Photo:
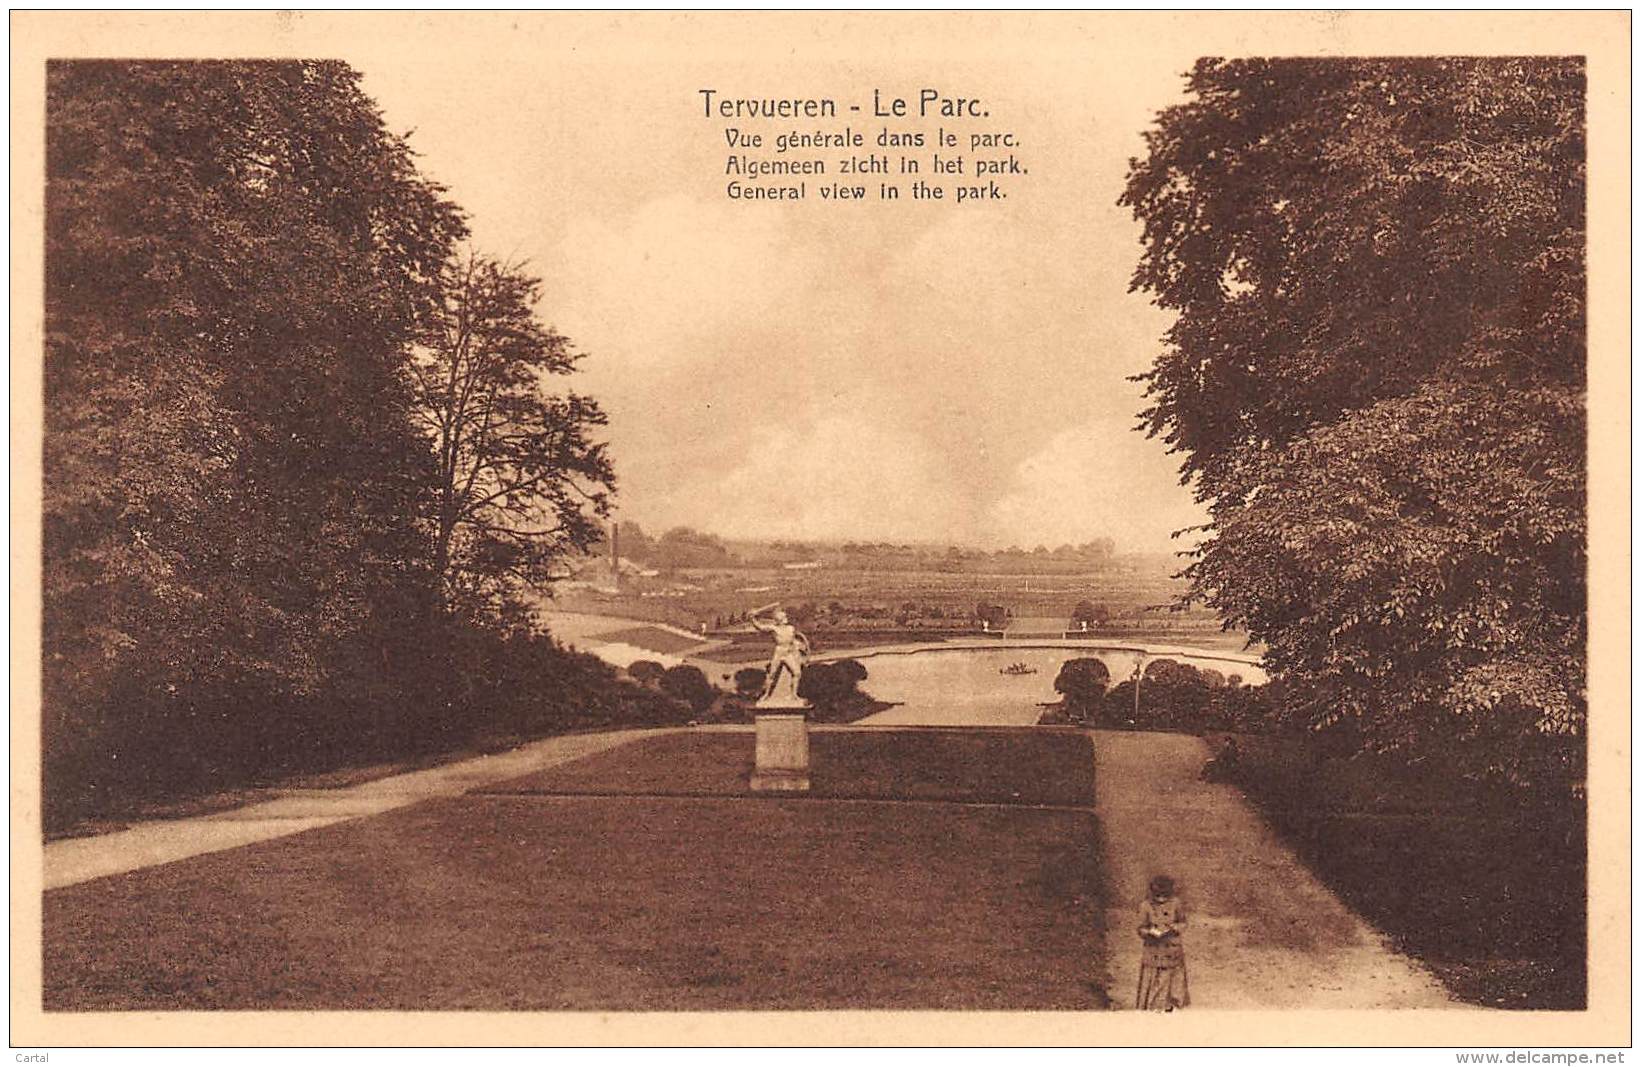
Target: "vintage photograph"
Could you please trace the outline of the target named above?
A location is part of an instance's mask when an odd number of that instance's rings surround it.
[[[1592,905],[1592,813],[1630,798],[1593,789],[1592,740],[1628,774],[1628,690],[1591,688],[1591,53],[1566,43],[1628,36],[1629,14],[1554,17],[1510,47],[1458,44],[1484,14],[1452,15],[1422,48],[1378,44],[1392,16],[1233,17],[956,14],[321,15],[227,16],[167,45],[165,17],[82,13],[13,29],[87,28],[97,46],[49,48],[12,78],[38,87],[38,292],[39,334],[11,358],[38,368],[38,584],[35,710],[29,841],[38,866],[38,987],[22,998],[50,1020],[114,1013],[389,1013],[1033,1012],[1068,1021],[1055,1040],[1101,1045],[1128,1014],[1154,1013],[1144,1043],[1182,1044],[1204,1013],[1381,1012],[1408,1019],[1548,1018],[1593,1008],[1592,939],[1629,949],[1629,898]],[[1601,854],[1628,870],[1628,831]],[[1628,972],[1600,987],[1628,1008]]]

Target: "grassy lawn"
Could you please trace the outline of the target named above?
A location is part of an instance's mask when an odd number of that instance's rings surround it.
[[[810,734],[812,796],[824,798],[897,799],[1037,805],[1090,806],[1093,802],[1092,755],[1086,736],[1078,732],[957,729],[815,731]],[[753,739],[749,733],[696,733],[646,739],[523,778],[488,787],[487,792],[528,793],[603,793],[683,795],[741,795],[752,769]]]
[[[622,643],[664,654],[676,654],[689,651],[702,643],[701,639],[686,637],[668,630],[649,626],[638,626],[595,634],[595,640]]]
[[[1070,733],[1046,736],[1055,775],[1020,762],[1037,735],[995,731],[956,743],[938,731],[872,732],[872,745],[902,746],[876,758],[836,734],[816,734],[816,780],[840,792],[804,799],[746,798],[733,785],[751,740],[747,735],[688,735],[597,757],[510,785],[514,790],[427,802],[395,812],[54,891],[45,896],[45,1005],[48,1010],[306,1009],[1069,1009],[1101,1006],[1101,882],[1099,829],[1088,811],[1023,807],[1024,798],[1086,797],[1091,771],[1086,739]],[[895,796],[970,799],[1011,798],[1005,806],[896,802]],[[634,796],[641,772],[668,786],[672,796]],[[608,796],[550,795],[524,790],[601,786]],[[1046,781],[1063,770],[1081,781],[1057,790]],[[906,758],[923,762],[913,770],[886,765]]]
[[[1242,737],[1241,769],[1235,781],[1306,863],[1347,903],[1393,939],[1399,949],[1427,964],[1459,998],[1496,1008],[1579,1009],[1585,1005],[1585,837],[1582,811],[1531,804],[1517,797],[1468,784],[1434,767],[1419,772],[1385,758],[1322,759],[1300,738]]]

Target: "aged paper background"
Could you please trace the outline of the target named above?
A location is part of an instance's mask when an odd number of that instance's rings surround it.
[[[934,1043],[1117,1045],[1183,1044],[1622,1045],[1630,1041],[1629,542],[1629,13],[1464,13],[828,13],[430,14],[384,13],[20,13],[12,15],[12,883],[12,1041],[14,1045],[245,1044]],[[903,66],[906,86],[959,81],[978,68],[995,84],[1021,66],[1058,70],[1071,93],[1098,67],[1100,84],[1122,84],[1127,69],[1154,79],[1146,42],[1172,41],[1166,56],[1513,54],[1585,55],[1589,75],[1590,449],[1590,1008],[1582,1013],[1187,1012],[1159,1022],[1134,1014],[774,1013],[643,1015],[189,1013],[45,1015],[40,1010],[40,862],[38,740],[41,283],[44,62],[49,58],[341,58],[366,70],[384,57],[426,63],[431,78],[457,49],[519,71],[566,61],[602,60],[625,87],[654,87],[653,110],[639,122],[700,122],[693,87],[680,99],[677,66],[716,71],[719,85],[778,96],[787,88],[739,71],[767,68],[772,57],[793,73],[790,86],[859,94],[848,73],[855,63]]]

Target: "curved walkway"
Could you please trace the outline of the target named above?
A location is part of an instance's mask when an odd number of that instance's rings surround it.
[[[457,795],[487,783],[518,777],[670,729],[635,729],[602,733],[574,734],[536,741],[504,753],[473,758],[418,771],[386,777],[345,788],[272,790],[272,799],[202,816],[141,822],[121,831],[47,842],[44,849],[43,888],[48,890],[280,837],[380,813],[436,797]]]
[[[1193,1009],[1376,1009],[1461,1007],[1428,971],[1388,947],[1383,938],[1325,887],[1272,832],[1234,786],[1202,781],[1200,772],[1210,753],[1200,737],[1166,733],[1094,731],[1096,810],[1103,838],[1107,890],[1107,990],[1114,1008],[1132,1008],[1139,963],[1137,909],[1152,875],[1166,872],[1178,881],[1190,916],[1185,937]],[[969,701],[962,706],[962,726],[1016,726],[1034,720],[1039,709],[1023,701]],[[872,725],[952,725],[951,715],[931,704],[892,709],[860,721]]]
[[[1108,988],[1115,1007],[1132,1007],[1139,962],[1136,912],[1152,874],[1167,873],[1178,881],[1189,914],[1185,941],[1193,1008],[1276,1008],[1345,1009],[1458,1008],[1437,980],[1413,961],[1392,951],[1375,931],[1322,884],[1266,826],[1234,787],[1201,781],[1200,770],[1210,754],[1200,738],[1177,734],[1095,731],[1096,811],[1101,821],[1108,871],[1107,955],[1112,971]]]

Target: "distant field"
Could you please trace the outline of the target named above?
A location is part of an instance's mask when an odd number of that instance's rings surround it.
[[[1246,635],[1223,633],[1217,616],[1198,607],[1179,613],[1168,609],[1184,588],[1166,565],[1115,565],[1086,573],[1001,574],[825,569],[806,571],[735,569],[686,571],[644,583],[630,581],[619,596],[585,589],[563,589],[555,595],[555,608],[668,622],[691,629],[728,622],[732,617],[773,602],[793,606],[840,604],[852,615],[847,630],[866,632],[876,630],[949,632],[972,625],[974,609],[981,602],[1002,605],[1019,617],[1069,618],[1078,603],[1085,600],[1105,608],[1112,617],[1101,633],[1122,639],[1185,643],[1214,648],[1241,649]],[[810,626],[812,638],[826,627]]]
[[[1245,635],[1218,632],[1196,633],[1173,630],[1112,630],[1092,632],[1087,636],[1090,642],[1130,642],[1142,644],[1188,646],[1207,652],[1240,653],[1245,651]],[[841,631],[815,631],[809,634],[814,651],[824,653],[902,643],[936,644],[957,636],[967,637],[978,636],[972,631],[954,632],[898,630],[875,631],[871,630]],[[735,634],[727,638],[728,643],[699,652],[696,658],[728,664],[754,663],[768,659],[769,651],[768,636]]]
[[[916,640],[926,642],[940,641],[945,638],[939,633],[914,633],[909,631],[861,632],[824,631],[810,634],[811,646],[815,652],[828,652],[887,642]],[[768,660],[770,640],[766,634],[753,633],[749,634],[735,634],[725,639],[729,643],[703,651],[697,658],[729,664],[751,663]]]
[[[592,635],[596,640],[630,645],[666,654],[673,654],[686,652],[699,646],[701,642],[696,638],[685,637],[674,632],[656,627],[639,626],[599,633]],[[762,644],[769,644],[766,638]]]

